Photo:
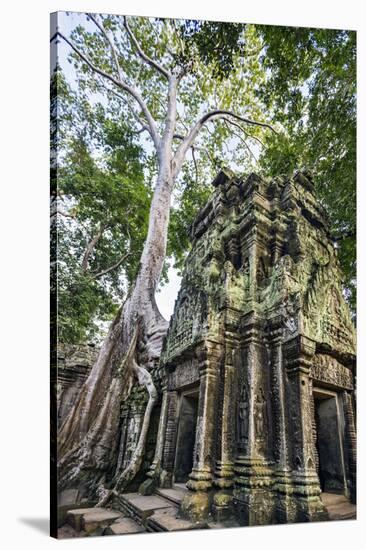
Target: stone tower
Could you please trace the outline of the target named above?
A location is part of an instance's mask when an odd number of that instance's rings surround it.
[[[212,183],[216,190],[192,226],[192,249],[187,259],[182,282],[161,359],[164,375],[162,405],[154,460],[149,475],[150,483],[164,487],[180,482],[186,483],[189,490],[181,505],[181,514],[195,521],[205,521],[211,516],[222,522],[234,517],[243,525],[249,525],[327,519],[327,514],[321,499],[321,492],[338,492],[355,501],[356,448],[354,388],[355,380],[355,329],[342,293],[338,258],[330,237],[326,213],[315,197],[311,174],[299,171],[290,179],[280,177],[267,181],[252,173],[245,181],[226,171],[221,171]]]

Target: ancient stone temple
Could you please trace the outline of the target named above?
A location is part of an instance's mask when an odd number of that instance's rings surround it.
[[[188,489],[180,506],[180,517],[202,523],[211,518],[222,523],[234,517],[240,525],[252,525],[328,519],[321,494],[338,493],[355,502],[356,489],[355,374],[355,330],[342,290],[337,252],[331,240],[326,213],[316,199],[311,175],[305,171],[296,173],[292,178],[263,179],[254,174],[243,180],[226,171],[221,171],[213,182],[215,191],[192,226],[192,249],[187,259],[182,282],[162,355],[162,401],[154,458],[147,479],[141,486],[141,493],[171,487],[176,483],[186,483]]]

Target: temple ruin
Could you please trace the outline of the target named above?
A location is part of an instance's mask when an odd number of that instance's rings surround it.
[[[178,487],[182,496],[178,502],[170,501],[171,512],[181,529],[183,524],[201,526],[215,522],[221,525],[260,525],[329,519],[324,494],[338,494],[355,504],[356,491],[355,368],[356,363],[355,330],[349,309],[343,295],[337,251],[331,239],[326,212],[316,199],[311,173],[298,170],[292,178],[280,177],[265,179],[254,174],[242,179],[223,169],[213,181],[214,193],[198,215],[191,229],[192,247],[186,262],[181,286],[159,363],[154,370],[154,377],[161,396],[150,429],[145,461],[140,475],[113,505],[135,517],[138,498],[161,498]],[[136,388],[121,411],[121,437],[118,462],[125,465],[138,438],[146,399],[143,389]],[[143,514],[137,521],[149,530],[169,530],[151,511],[148,522]]]
[[[322,492],[340,493],[355,503],[356,487],[355,379],[355,330],[348,307],[343,296],[337,252],[331,240],[326,213],[315,197],[312,176],[306,172],[297,172],[291,180],[283,177],[267,180],[252,174],[244,181],[227,171],[221,171],[213,182],[216,191],[195,220],[192,230],[192,248],[186,262],[183,278],[161,359],[164,370],[162,406],[154,460],[143,489],[151,486],[170,487],[176,482],[186,483],[188,490],[180,506],[180,515],[194,521],[204,521],[210,517],[223,522],[234,515],[241,526],[327,519],[327,512],[320,497]]]

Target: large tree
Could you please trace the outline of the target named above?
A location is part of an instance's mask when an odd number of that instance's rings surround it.
[[[96,362],[59,434],[60,470],[60,487],[83,482],[95,491],[103,487],[105,473],[113,461],[118,433],[120,404],[127,396],[135,379],[146,388],[149,397],[138,442],[128,467],[123,472],[115,472],[113,483],[117,489],[123,489],[134,476],[141,465],[151,413],[158,397],[150,372],[151,366],[158,360],[167,324],[158,311],[155,296],[166,254],[169,219],[173,191],[188,155],[198,172],[197,154],[201,160],[206,155],[214,162],[233,131],[244,144],[248,155],[254,155],[247,140],[258,139],[257,131],[272,129],[261,117],[259,103],[255,96],[254,75],[261,73],[256,52],[257,44],[255,34],[251,28],[240,27],[235,40],[240,44],[244,33],[248,56],[228,47],[231,72],[217,71],[214,59],[202,60],[199,42],[187,39],[186,22],[144,19],[131,21],[124,17],[87,14],[87,21],[77,27],[69,36],[58,30],[54,38],[63,40],[70,48],[72,58],[79,75],[79,85],[93,93],[103,93],[106,101],[121,108],[121,117],[126,119],[134,131],[148,136],[155,163],[155,179],[150,207],[147,233],[135,279],[105,338]],[[219,123],[215,128],[212,136],[212,123]]]

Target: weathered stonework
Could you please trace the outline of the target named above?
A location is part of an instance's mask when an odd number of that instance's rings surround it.
[[[99,350],[93,345],[83,344],[75,345],[58,343],[57,352],[57,365],[53,368],[55,376],[54,376],[56,387],[57,404],[58,408],[57,415],[59,425],[61,425],[71,408],[96,359]]]
[[[192,249],[187,259],[181,286],[161,358],[162,393],[161,410],[154,457],[143,490],[150,493],[156,486],[168,487],[186,475],[188,491],[181,505],[181,515],[197,522],[210,520],[226,521],[234,517],[243,525],[251,525],[328,519],[320,494],[330,486],[355,501],[356,439],[354,411],[355,367],[355,331],[347,305],[342,294],[339,264],[330,236],[326,213],[316,199],[311,174],[297,171],[291,179],[279,177],[269,181],[252,174],[244,181],[223,170],[214,180],[215,193],[199,214],[192,228]],[[330,444],[336,449],[337,464],[328,452]],[[330,440],[328,420],[334,425],[336,435]],[[190,460],[181,443],[193,448]]]

